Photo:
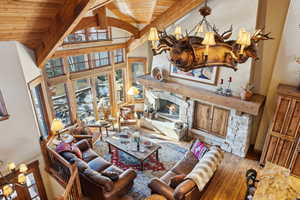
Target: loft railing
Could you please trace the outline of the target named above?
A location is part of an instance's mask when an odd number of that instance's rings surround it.
[[[72,175],[73,170],[73,166],[54,150],[50,145],[52,143],[53,137],[48,140],[41,140],[40,142],[42,151],[46,166],[46,171],[50,173],[62,186],[66,188],[67,185],[69,180]]]
[[[109,36],[110,35],[108,30],[99,30],[90,32],[88,31],[82,30],[84,31],[79,31],[71,34],[67,36],[64,40],[63,44],[70,44],[86,42],[104,41],[106,41],[110,39]]]
[[[81,190],[79,178],[78,171],[77,167],[73,166],[73,170],[72,175],[69,180],[66,187],[65,191],[62,197],[57,198],[57,200],[81,200],[82,195],[82,191]]]

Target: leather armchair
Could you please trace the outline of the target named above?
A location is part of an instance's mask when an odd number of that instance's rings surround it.
[[[132,169],[128,169],[124,171],[115,166],[108,162],[98,155],[92,150],[90,145],[87,140],[82,140],[75,144],[80,149],[82,153],[82,159],[77,158],[73,153],[69,152],[64,152],[60,154],[71,163],[75,163],[78,168],[80,180],[81,185],[83,194],[88,197],[92,200],[117,200],[122,198],[122,196],[126,195],[133,185],[133,182],[136,176],[136,172]],[[106,173],[111,172],[118,173],[119,177],[117,181],[113,181],[107,177],[102,175],[102,173]]]

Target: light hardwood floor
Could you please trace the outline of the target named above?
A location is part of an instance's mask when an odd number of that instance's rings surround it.
[[[245,174],[248,169],[253,168],[257,170],[260,168],[258,161],[254,160],[252,156],[248,158],[241,158],[230,153],[225,153],[225,156],[220,167],[216,172],[212,180],[211,180],[202,197],[201,200],[242,200],[245,198],[245,194],[247,189],[246,184]]]

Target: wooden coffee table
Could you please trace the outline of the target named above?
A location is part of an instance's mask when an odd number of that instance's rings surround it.
[[[159,154],[158,150],[162,147],[152,142],[151,143],[152,145],[148,147],[144,146],[144,142],[148,140],[144,138],[146,137],[141,137],[140,151],[137,151],[137,146],[135,142],[133,142],[131,138],[126,139],[116,136],[111,136],[113,137],[109,137],[105,140],[108,144],[110,154],[111,152],[111,148],[112,146],[121,151],[137,159],[140,163],[141,171],[145,170],[144,169],[144,161],[148,158],[153,154],[156,154],[156,158],[158,162],[159,160]]]

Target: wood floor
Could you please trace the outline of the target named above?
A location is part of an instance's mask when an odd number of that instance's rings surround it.
[[[243,200],[245,197],[246,189],[245,174],[248,169],[253,168],[257,170],[260,168],[258,161],[254,160],[254,156],[250,156],[247,158],[241,158],[230,153],[225,153],[225,156],[220,167],[216,172],[212,180],[211,180],[202,197],[201,200]]]

